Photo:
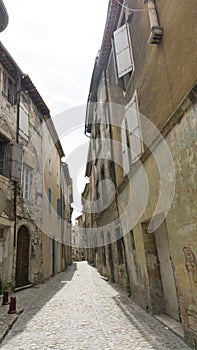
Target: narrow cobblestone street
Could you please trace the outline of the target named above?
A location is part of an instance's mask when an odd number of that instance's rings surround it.
[[[37,349],[41,350],[50,349],[64,350],[103,349],[124,349],[134,350],[147,349],[155,349],[160,350],[169,349],[184,350],[189,349],[182,341],[158,321],[154,318],[146,313],[135,304],[123,293],[101,278],[96,269],[90,266],[85,262],[77,263],[77,270],[73,267],[69,268],[67,272],[61,273],[44,284],[20,292],[16,294],[17,300],[24,308],[24,312],[20,315],[18,320],[1,345],[2,350],[33,350]]]

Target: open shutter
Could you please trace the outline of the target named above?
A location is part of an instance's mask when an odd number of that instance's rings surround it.
[[[133,70],[133,64],[131,48],[131,43],[128,24],[124,24],[124,25],[117,29],[114,33],[114,40],[115,48],[116,60],[117,64],[118,76],[119,78],[131,71]]]
[[[138,123],[139,125],[138,118],[138,112],[135,97],[126,107],[126,117],[128,130],[129,134],[133,133],[136,128],[138,128]]]
[[[130,139],[131,148],[132,156],[132,160],[134,161],[138,159],[142,152],[142,148],[140,136],[139,128],[135,130],[133,134],[131,134]]]
[[[127,122],[129,137],[129,141],[131,150],[131,154],[132,160],[133,162],[137,160],[141,154],[143,150],[143,146],[140,133],[139,116],[139,114],[135,95],[134,97],[131,101],[126,107],[126,113],[125,117]]]

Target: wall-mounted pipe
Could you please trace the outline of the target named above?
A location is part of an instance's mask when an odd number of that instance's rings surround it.
[[[20,109],[20,103],[21,85],[21,76],[18,76],[17,80],[16,97],[16,104],[17,110],[16,129],[16,136],[15,136],[17,145],[19,142],[19,127]],[[17,228],[17,181],[14,181],[14,247],[16,246]]]

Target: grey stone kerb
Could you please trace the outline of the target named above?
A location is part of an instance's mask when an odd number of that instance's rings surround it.
[[[3,30],[7,27],[9,19],[7,11],[5,6],[2,0],[0,0],[0,32],[5,31]]]

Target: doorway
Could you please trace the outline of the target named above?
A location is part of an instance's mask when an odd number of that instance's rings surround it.
[[[169,246],[167,234],[166,229],[165,222],[163,222],[161,226],[155,231],[155,235],[158,257],[159,261],[161,278],[163,289],[164,300],[165,306],[165,312],[170,316],[180,322],[179,308],[176,288],[173,269],[172,266]]]
[[[51,243],[51,269],[52,275],[55,275],[55,240],[56,239],[52,238]]]
[[[17,245],[16,266],[16,275],[15,279],[16,281],[16,287],[20,287],[28,284],[29,283],[28,279],[29,271],[29,248],[30,240],[29,231],[26,226],[21,226],[18,231],[17,241]]]
[[[109,272],[109,277],[112,283],[113,281],[114,283],[114,273],[113,256],[112,247],[112,243],[110,243],[111,241],[111,236],[109,232],[108,231],[107,238],[108,243],[107,247],[108,251],[108,256]]]
[[[143,231],[144,242],[146,257],[146,262],[149,281],[150,293],[150,306],[152,314],[159,314],[164,313],[170,316],[178,321],[180,321],[179,307],[176,288],[174,274],[172,265],[168,240],[167,232],[165,222],[162,223],[160,227],[153,232],[149,234],[147,229],[150,222],[142,223]]]

